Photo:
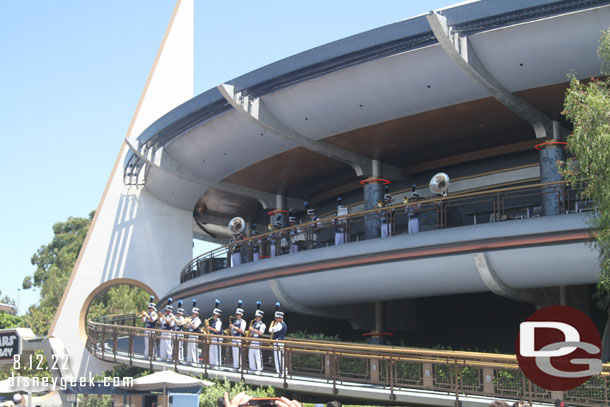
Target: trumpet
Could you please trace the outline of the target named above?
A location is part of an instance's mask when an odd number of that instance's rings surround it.
[[[384,207],[384,204],[382,200],[378,200],[376,204],[378,208],[380,208]]]
[[[147,317],[149,315],[147,311],[143,310],[143,312],[142,310],[139,316],[142,317]]]

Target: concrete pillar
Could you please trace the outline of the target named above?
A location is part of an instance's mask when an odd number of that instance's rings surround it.
[[[370,359],[370,380],[374,382],[378,382],[380,379],[380,371],[379,373],[380,367],[380,360],[378,359]]]
[[[270,217],[270,223],[275,225],[276,219],[280,218],[281,228],[288,227],[289,223],[288,222],[288,212],[280,212],[275,214]],[[276,195],[276,210],[286,210],[286,197],[283,195]]]
[[[377,200],[383,200],[384,192],[384,188],[382,184],[378,182],[371,182],[364,185],[364,210],[368,210],[377,207]],[[381,220],[377,213],[366,215],[364,222],[364,230],[365,240],[379,238],[381,233]]]
[[[375,328],[372,332],[378,334],[383,332],[383,327],[384,311],[383,302],[379,301],[374,303]],[[380,335],[374,335],[369,338],[368,342],[372,344],[383,344],[383,337]]]
[[[493,374],[493,369],[491,368],[483,368],[483,392],[489,394],[494,394],[495,392],[495,386],[493,380],[494,375]]]
[[[557,167],[557,161],[561,160],[561,161],[565,160],[565,154],[561,145],[548,145],[540,150],[539,154],[541,183],[560,181],[562,179]],[[561,209],[560,204],[561,197],[557,188],[552,187],[543,189],[542,204],[542,211],[544,216],[551,216],[560,214]]]
[[[433,388],[434,386],[433,370],[433,366],[432,363],[431,363],[425,362],[427,363],[423,363],[422,367],[423,371],[423,384],[424,388]]]

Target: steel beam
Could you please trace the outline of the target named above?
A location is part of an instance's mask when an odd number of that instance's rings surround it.
[[[214,180],[196,175],[189,169],[183,166],[176,160],[170,156],[164,148],[155,151],[154,156],[149,152],[138,150],[137,145],[132,144],[133,140],[126,138],[125,141],[128,146],[138,157],[149,165],[178,178],[201,185],[208,188],[212,188],[242,196],[253,198],[259,201],[264,209],[275,208],[276,199],[276,195],[266,192],[228,182]],[[303,201],[299,199],[286,197],[287,203],[293,207],[303,207]]]
[[[317,140],[313,140],[296,132],[290,128],[280,120],[267,108],[261,98],[257,97],[252,99],[248,96],[244,96],[239,92],[235,92],[234,86],[227,84],[222,84],[217,87],[223,96],[232,106],[236,110],[250,119],[255,121],[258,125],[270,131],[307,149],[340,162],[350,165],[355,171],[357,176],[364,176],[368,177],[373,176],[375,172],[379,172],[379,164],[373,163],[375,161],[350,151],[348,151],[326,142]],[[381,164],[383,175],[389,178],[396,179],[402,177],[399,168],[384,164]]]
[[[490,93],[497,100],[520,117],[527,121],[534,129],[537,138],[546,138],[561,139],[568,131],[518,95],[512,93],[506,89],[490,74],[477,55],[470,41],[468,36],[462,36],[448,25],[447,18],[432,10],[427,16],[427,20],[434,34],[440,45],[453,62],[466,74]]]

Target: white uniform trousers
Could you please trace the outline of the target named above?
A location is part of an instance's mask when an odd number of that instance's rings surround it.
[[[241,264],[241,254],[238,250],[237,252],[233,252],[231,255],[231,267],[233,267],[237,266]]]
[[[190,336],[190,341],[188,342],[187,349],[187,353],[186,358],[188,362],[190,362],[199,363],[198,350],[198,343],[196,342],[198,338],[197,336]]]
[[[389,237],[390,235],[390,225],[387,221],[382,220],[381,225],[381,236],[382,238]]]
[[[209,362],[211,366],[221,366],[222,357],[221,350],[221,346],[218,344],[222,342],[220,338],[212,338],[210,347],[209,352]]]
[[[251,371],[257,372],[261,372],[263,368],[262,361],[261,350],[259,341],[251,341],[249,347],[248,355],[249,361],[249,367]]]
[[[242,341],[237,339],[233,339],[232,342],[234,346],[232,348],[233,366],[235,369],[239,369],[241,365],[241,346]]]
[[[160,358],[162,359],[173,360],[173,349],[172,336],[170,331],[165,331],[161,334],[160,347]]]
[[[254,252],[253,255],[253,261],[258,261],[260,257],[259,252]]]
[[[178,351],[178,359],[179,361],[183,361],[184,359],[184,334],[182,333],[176,333],[174,337],[178,339],[178,344],[179,348]]]
[[[410,217],[408,223],[408,233],[417,233],[420,231],[419,226],[419,218],[417,217]]]
[[[153,333],[153,331],[147,330],[143,332],[145,332],[144,339],[144,350],[143,354],[147,357],[151,356],[149,347],[151,338],[151,336]],[[156,347],[154,342],[154,338],[152,339],[153,343],[152,356],[156,356]]]
[[[284,344],[282,343],[274,343],[273,346],[274,350],[273,350],[276,373],[281,374],[283,373],[283,370],[285,370],[285,366],[282,365],[284,361]]]
[[[335,245],[341,245],[345,243],[345,237],[344,232],[335,232]]]
[[[299,251],[299,247],[298,244],[292,243],[290,246],[289,253],[295,253]]]

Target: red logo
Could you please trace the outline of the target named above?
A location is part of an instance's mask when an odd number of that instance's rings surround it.
[[[566,391],[579,386],[588,380],[592,376],[601,372],[602,368],[601,357],[601,339],[597,329],[589,317],[577,309],[567,306],[550,306],[539,310],[532,314],[525,322],[521,323],[516,342],[516,352],[519,365],[524,374],[535,384],[545,389],[555,391]]]

